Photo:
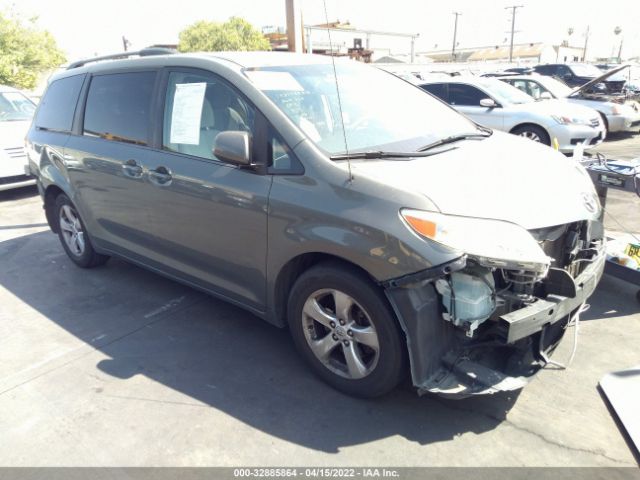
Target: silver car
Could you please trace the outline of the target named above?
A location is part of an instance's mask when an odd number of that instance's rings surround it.
[[[585,106],[596,110],[600,115],[608,132],[632,131],[637,133],[640,129],[640,109],[637,102],[626,102],[622,99],[618,101],[612,101],[611,97],[588,94],[584,92],[585,86],[573,90],[561,82],[551,77],[536,75],[524,75],[522,76],[506,76],[499,79],[523,91],[537,100],[552,99],[564,100],[572,104]]]
[[[606,135],[605,127],[598,113],[592,109],[557,100],[545,102],[536,102],[532,97],[513,87],[493,78],[469,77],[457,77],[450,80],[428,80],[420,84],[421,88],[436,96],[481,125],[519,135],[547,145],[554,145],[557,140],[558,149],[564,153],[571,153],[577,145],[582,144],[586,149],[595,147],[603,141]]]
[[[0,191],[35,184],[35,178],[26,172],[27,158],[24,148],[24,140],[30,124],[36,106],[32,101],[19,91],[7,86],[0,86]]]

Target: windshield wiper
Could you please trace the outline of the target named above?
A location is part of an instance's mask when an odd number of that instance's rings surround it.
[[[410,152],[372,151],[366,151],[364,152],[359,152],[339,154],[329,156],[330,160],[342,160],[365,159],[378,159],[401,158],[409,158],[426,157],[434,155],[442,152],[426,152],[422,151]]]
[[[474,138],[485,138],[490,136],[494,132],[490,129],[486,129],[485,127],[479,127],[484,133],[476,133],[468,134],[454,135],[438,140],[418,149],[418,152],[425,152],[434,148],[444,145],[456,142],[462,140]]]

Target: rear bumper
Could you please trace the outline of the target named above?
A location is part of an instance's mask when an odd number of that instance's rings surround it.
[[[539,299],[527,307],[502,315],[498,320],[496,334],[488,341],[464,341],[451,323],[443,321],[439,308],[439,299],[432,284],[428,282],[399,288],[387,288],[386,292],[406,335],[411,365],[412,380],[419,393],[432,393],[453,398],[464,398],[470,396],[517,390],[524,386],[546,364],[539,354],[542,349],[548,355],[557,345],[563,336],[570,314],[589,298],[594,291],[603,273],[605,262],[604,248],[575,280],[575,294],[570,297],[551,295]]]

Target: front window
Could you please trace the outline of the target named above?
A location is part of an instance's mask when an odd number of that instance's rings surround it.
[[[24,95],[18,92],[2,92],[0,95],[0,121],[19,121],[30,120],[35,110],[35,104]]]
[[[255,112],[238,93],[220,79],[208,73],[182,72],[172,72],[169,77],[164,112],[163,147],[166,150],[212,160],[219,160],[214,154],[217,134],[226,131],[244,131],[249,133],[253,131]]]
[[[260,89],[316,144],[329,154],[375,150],[414,151],[431,142],[453,135],[477,133],[476,125],[418,88],[390,74],[372,67],[338,61],[335,66],[336,76],[332,64],[320,64],[273,67],[246,70],[245,74]]]

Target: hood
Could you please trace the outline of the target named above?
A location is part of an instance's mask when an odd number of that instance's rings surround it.
[[[466,140],[451,145],[456,148],[433,156],[407,160],[376,160],[352,161],[351,166],[356,181],[361,175],[402,190],[412,191],[427,197],[435,204],[441,213],[462,216],[503,220],[517,224],[527,229],[532,229],[559,225],[577,221],[595,219],[598,212],[591,212],[588,208],[597,198],[593,184],[585,170],[572,158],[567,157],[546,146],[506,133],[494,132],[492,136],[483,140]]]
[[[598,114],[592,109],[585,106],[569,103],[561,99],[549,99],[549,100],[533,102],[524,104],[512,104],[507,107],[510,110],[524,111],[544,115],[567,116],[586,120],[590,120],[594,118],[598,118]]]
[[[570,96],[574,95],[580,92],[588,90],[591,87],[599,83],[603,82],[611,76],[629,67],[629,65],[624,65],[615,68],[606,72],[602,75],[594,78],[581,86],[573,90],[569,95]]]
[[[7,148],[24,147],[25,139],[27,133],[31,122],[30,120],[26,121],[0,121],[0,150],[3,150]]]

